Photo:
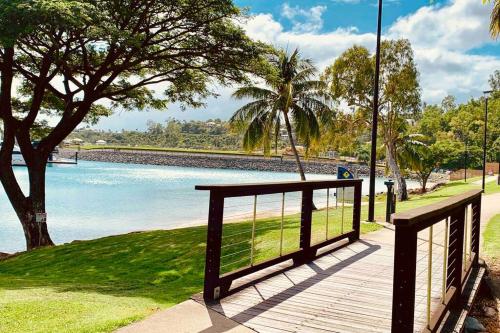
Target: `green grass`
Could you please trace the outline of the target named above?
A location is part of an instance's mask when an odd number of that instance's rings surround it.
[[[201,291],[203,282],[206,228],[201,226],[174,230],[141,232],[86,241],[33,251],[0,262],[0,332],[110,332],[117,328],[145,317],[159,308],[163,309],[188,299],[193,294]],[[239,254],[223,257],[224,272],[248,264],[250,248],[249,234],[252,229],[252,222],[246,222],[227,224],[224,230],[223,256],[237,252]],[[278,254],[281,235],[279,228],[280,218],[257,219],[254,263]],[[479,186],[454,181],[438,191],[421,196],[413,196],[409,202],[398,203],[397,210],[402,211],[434,202]],[[283,253],[296,249],[298,243],[299,215],[289,215],[284,219]],[[350,230],[352,207],[346,206],[344,212],[347,221],[341,226],[341,209],[330,209],[328,217],[328,236],[331,237]],[[326,210],[320,210],[313,213],[313,243],[321,241],[326,237]],[[385,213],[384,196],[379,196],[376,206],[376,216],[381,220]],[[380,225],[362,222],[362,233],[378,230]],[[490,224],[489,228],[496,226],[496,234],[492,233],[491,239],[498,239],[499,222]],[[498,192],[500,186],[489,183],[487,192]],[[362,218],[366,219],[367,206],[362,205]]]
[[[484,254],[488,257],[494,262],[498,262],[500,259],[500,214],[493,217],[489,222],[483,234],[483,248]]]

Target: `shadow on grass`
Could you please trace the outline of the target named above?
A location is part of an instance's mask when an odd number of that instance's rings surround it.
[[[37,250],[0,262],[0,289],[15,289],[37,287],[50,287],[62,292],[67,291],[86,291],[128,297],[146,297],[162,303],[177,303],[184,300],[201,289],[203,278],[206,227],[196,227],[195,228],[161,231],[142,232],[104,238]]]
[[[145,297],[164,304],[175,304],[187,299],[192,295],[202,290],[203,282],[206,239],[206,226],[171,230],[140,232],[80,242],[32,251],[0,262],[0,289],[16,289],[38,287],[49,287],[59,291],[86,291],[124,297]],[[277,250],[280,238],[280,219],[276,218],[257,219],[255,258],[259,261],[268,259],[279,254]],[[228,239],[233,245],[225,249],[233,254],[231,261],[238,262],[241,267],[247,265],[246,259],[249,255],[251,222],[225,224],[224,234],[238,234],[238,238]],[[284,232],[290,240],[285,249],[293,250],[298,247],[300,227],[300,216],[292,215],[285,218]],[[324,223],[324,212],[318,212],[322,218],[317,220],[320,225]],[[364,231],[373,231],[373,226],[363,226]],[[239,268],[237,264],[226,267],[231,270]]]

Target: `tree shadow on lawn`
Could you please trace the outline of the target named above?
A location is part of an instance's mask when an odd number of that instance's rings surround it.
[[[143,232],[109,237],[89,241],[85,241],[29,252],[0,262],[0,288],[13,289],[40,287],[50,287],[62,292],[67,291],[88,291],[125,297],[146,297],[162,303],[177,303],[202,289],[204,263],[206,228],[197,227],[177,230]]]
[[[27,252],[0,262],[0,289],[12,290],[39,287],[49,287],[61,292],[69,291],[76,292],[93,292],[122,297],[145,297],[163,304],[174,304],[184,301],[194,294],[201,291],[203,286],[206,238],[206,227],[193,227],[181,229],[158,231],[139,232],[74,243]],[[260,242],[273,242],[280,236],[272,226],[280,227],[275,218],[257,220],[262,229],[255,233]],[[251,228],[251,222],[226,224],[224,228],[231,233],[243,233]],[[241,239],[233,252],[239,252],[250,244],[250,238]],[[244,250],[238,257],[249,256]],[[291,228],[298,233],[299,229],[293,224]]]

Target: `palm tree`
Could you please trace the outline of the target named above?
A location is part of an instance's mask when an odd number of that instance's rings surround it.
[[[398,164],[402,169],[414,171],[417,175],[421,184],[422,193],[426,192],[426,184],[431,173],[435,167],[431,159],[429,147],[425,142],[425,136],[416,132],[415,134],[402,134],[396,142],[396,151]],[[403,177],[404,186],[406,192],[406,183]]]
[[[496,39],[500,34],[500,0],[494,0],[494,5],[491,16],[490,29],[491,36]],[[483,0],[483,3],[491,3],[491,0]]]
[[[333,113],[329,105],[331,100],[325,84],[321,81],[314,79],[317,71],[310,59],[301,59],[297,49],[290,55],[283,50],[269,59],[270,73],[263,78],[263,85],[249,85],[241,87],[234,92],[233,97],[237,99],[251,99],[252,101],[237,110],[229,121],[233,127],[243,133],[243,148],[250,151],[262,146],[266,155],[270,152],[273,138],[275,142],[283,120],[285,125],[290,145],[296,161],[301,180],[306,180],[294,137],[294,132],[297,139],[308,145],[318,140],[320,135],[320,124],[327,124],[331,121]],[[292,131],[292,121],[294,129]]]

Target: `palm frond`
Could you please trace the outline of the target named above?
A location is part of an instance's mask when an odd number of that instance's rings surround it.
[[[293,104],[291,113],[294,124],[297,137],[301,140],[305,142],[310,142],[319,139],[320,133],[320,127],[318,121],[315,114],[311,109],[304,105]]]
[[[235,112],[232,116],[229,121],[231,125],[237,127],[244,126],[250,121],[259,115],[260,113],[265,112],[272,110],[272,104],[270,104],[268,100],[258,100],[249,103],[243,106]]]
[[[239,99],[243,99],[247,98],[252,99],[267,99],[271,98],[277,94],[271,90],[265,88],[254,86],[245,86],[237,89],[233,94],[233,98]]]

